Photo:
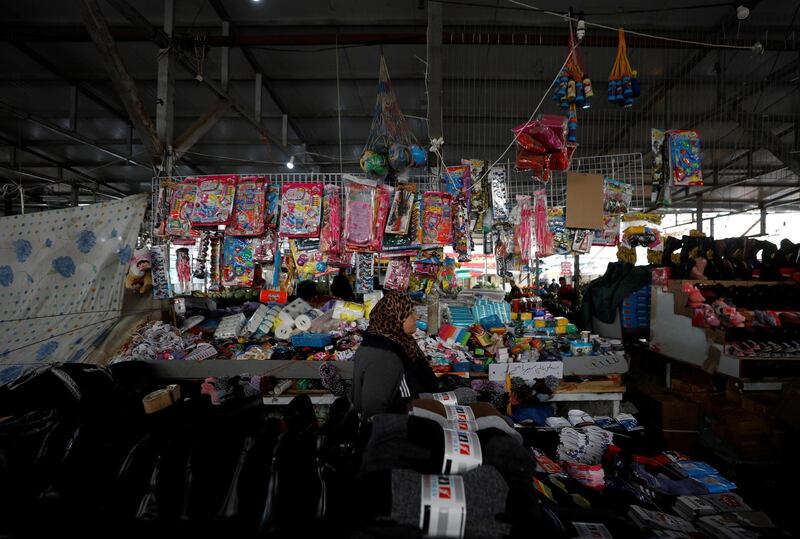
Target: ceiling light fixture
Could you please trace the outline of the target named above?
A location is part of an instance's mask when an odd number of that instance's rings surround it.
[[[294,166],[295,157],[293,154],[290,158],[290,160],[286,163],[286,167],[291,170],[292,169],[293,169],[295,165]]]
[[[743,4],[738,6],[736,10],[737,18],[740,20],[744,20],[748,18],[750,14],[750,10],[749,9],[746,5]]]

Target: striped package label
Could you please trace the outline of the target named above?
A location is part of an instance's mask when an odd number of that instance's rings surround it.
[[[421,497],[420,528],[424,537],[463,538],[465,529],[466,515],[466,500],[463,480],[460,476],[452,475],[422,475],[421,482]]]
[[[480,466],[482,462],[482,452],[480,442],[476,432],[472,431],[464,431],[448,429],[443,429],[444,437],[444,453],[442,467],[442,473],[447,474],[462,474],[467,472]]]

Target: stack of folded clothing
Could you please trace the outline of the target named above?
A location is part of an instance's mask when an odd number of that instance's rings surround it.
[[[467,406],[475,421],[475,430],[479,431],[491,428],[501,430],[522,444],[522,436],[513,427],[511,421],[501,414],[491,404],[474,402]],[[449,417],[447,407],[439,402],[431,399],[416,399],[411,401],[411,415],[435,421],[445,428],[449,428],[452,424],[448,418],[452,416],[454,410],[450,410]]]

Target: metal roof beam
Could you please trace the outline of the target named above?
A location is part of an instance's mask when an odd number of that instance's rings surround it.
[[[82,0],[82,14],[86,28],[97,48],[113,83],[114,87],[126,110],[130,119],[149,153],[151,161],[155,164],[159,164],[164,154],[164,145],[158,135],[156,128],[145,107],[135,82],[129,74],[125,66],[105,18],[96,0]]]
[[[173,150],[174,159],[179,159],[193,146],[221,119],[231,106],[231,102],[220,99],[183,133],[175,139]]]

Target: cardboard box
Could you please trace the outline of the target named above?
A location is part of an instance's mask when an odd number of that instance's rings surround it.
[[[699,407],[696,403],[654,386],[643,386],[638,389],[632,400],[642,414],[652,421],[655,425],[665,430],[686,430],[693,431],[698,428],[700,413]]]

